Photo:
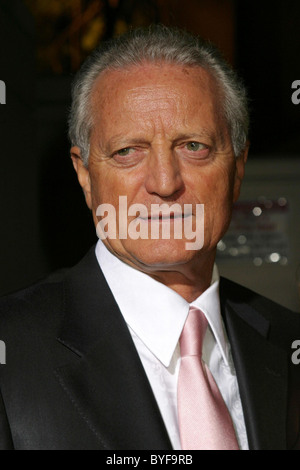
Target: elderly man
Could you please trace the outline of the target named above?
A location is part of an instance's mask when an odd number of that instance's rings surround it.
[[[291,345],[300,334],[299,316],[244,288],[219,277],[215,263],[216,245],[228,228],[233,204],[238,198],[247,156],[248,112],[244,88],[214,48],[185,33],[160,26],[130,33],[100,47],[85,63],[75,80],[70,120],[71,156],[100,240],[77,266],[1,301],[0,308],[1,339],[6,343],[6,365],[1,365],[0,449],[102,449],[106,450],[267,449],[299,449],[299,397],[300,369],[291,360]]]

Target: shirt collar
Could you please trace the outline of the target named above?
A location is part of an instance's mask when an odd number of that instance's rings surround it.
[[[222,319],[221,312],[219,294],[219,274],[216,265],[215,265],[211,284],[209,288],[205,291],[195,300],[191,304],[191,306],[197,307],[203,312],[206,317],[216,341],[219,347],[224,361],[227,366],[229,363],[229,355],[228,344],[226,335]]]
[[[173,290],[144,273],[128,265],[109,252],[100,239],[96,246],[96,256],[100,266],[122,314],[127,324],[142,341],[151,352],[167,367],[170,363],[189,311],[190,304]],[[215,269],[211,286],[198,298],[191,304],[201,309],[207,318],[226,363],[228,364],[226,342],[220,313],[219,290],[218,292],[219,278],[218,274]]]

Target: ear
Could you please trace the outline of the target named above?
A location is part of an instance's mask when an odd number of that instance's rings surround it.
[[[245,167],[248,155],[249,147],[249,142],[247,142],[247,144],[245,148],[241,154],[237,157],[236,158],[235,163],[236,167],[234,185],[233,198],[233,202],[236,202],[239,197],[240,193],[241,186],[244,176],[245,171]]]
[[[91,182],[88,168],[85,166],[81,157],[81,153],[79,147],[73,146],[70,151],[72,160],[73,166],[76,172],[79,183],[83,190],[86,202],[89,209],[92,209],[91,185]]]

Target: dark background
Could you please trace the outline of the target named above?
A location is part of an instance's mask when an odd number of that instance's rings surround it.
[[[134,26],[158,22],[184,27],[216,43],[243,78],[248,88],[251,101],[251,159],[282,157],[292,158],[293,165],[299,166],[300,150],[300,134],[299,129],[300,107],[291,103],[291,85],[294,80],[300,80],[300,2],[296,0],[273,1],[225,0],[160,0],[60,1],[0,0],[0,80],[5,80],[7,92],[6,104],[0,106],[0,295],[26,286],[55,269],[74,264],[96,240],[94,228],[70,161],[66,122],[70,103],[70,86],[73,74],[96,43]]]

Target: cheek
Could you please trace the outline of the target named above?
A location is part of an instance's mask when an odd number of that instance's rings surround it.
[[[233,180],[232,173],[227,169],[219,167],[218,169],[214,168],[214,171],[208,171],[199,178],[198,191],[198,201],[204,203],[205,223],[206,231],[208,239],[214,238],[218,241],[227,229],[230,222],[233,198]]]
[[[103,198],[102,189],[103,187],[101,179],[93,175],[93,177],[91,180],[91,189],[93,208],[95,209],[97,205],[98,205],[103,202]]]
[[[91,180],[92,200],[94,211],[101,204],[111,204],[118,212],[119,204],[119,196],[126,196],[128,204],[136,202],[141,202],[140,200],[136,201],[136,196],[139,192],[141,185],[139,181],[138,175],[128,173],[116,170],[115,168],[106,168],[103,166],[100,170],[93,172]]]
[[[225,168],[219,167],[205,170],[202,171],[197,179],[193,181],[194,194],[197,194],[197,198],[200,203],[203,203],[213,208],[224,208],[232,205],[233,197],[233,183],[234,179],[231,172]]]
[[[104,172],[96,172],[92,174],[91,183],[91,188],[92,200],[93,210],[95,211],[100,204],[109,203],[115,205],[114,196],[113,185],[110,180],[111,179],[106,178]]]

